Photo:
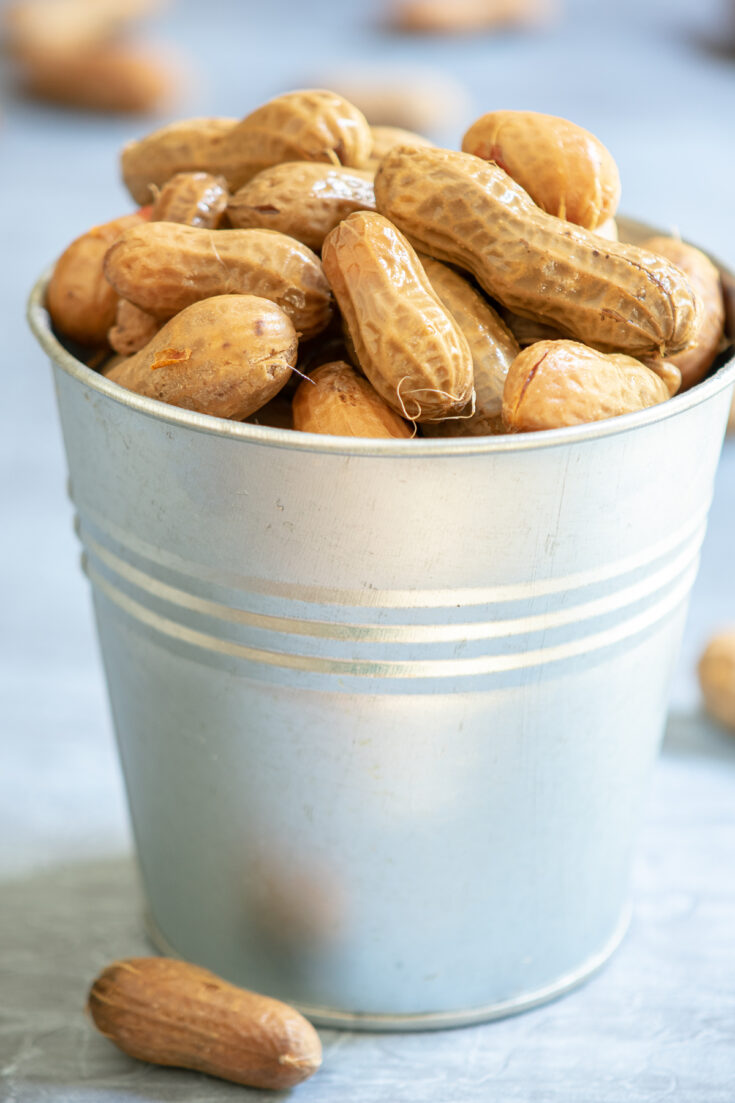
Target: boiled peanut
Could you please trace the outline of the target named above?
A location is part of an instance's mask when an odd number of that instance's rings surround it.
[[[454,436],[494,434],[503,431],[502,412],[503,387],[510,365],[521,350],[518,343],[506,325],[483,297],[458,273],[430,257],[420,256],[421,262],[433,288],[460,328],[468,342],[472,356],[475,393],[474,411],[471,406],[451,420],[425,425],[425,431],[431,435]]]
[[[231,225],[238,228],[259,227],[277,230],[293,237],[315,250],[319,250],[327,233],[345,217],[354,211],[363,209],[374,210],[373,174],[366,171],[321,163],[301,161],[283,163],[264,170],[238,190],[229,203],[228,214]]]
[[[723,339],[725,312],[719,273],[717,269],[705,254],[695,247],[676,239],[662,236],[655,236],[643,242],[642,247],[669,260],[684,273],[703,306],[698,327],[690,345],[672,357],[671,362],[681,371],[681,387],[685,390],[701,380],[706,374],[718,352]]]
[[[147,113],[170,105],[176,96],[180,82],[176,65],[163,53],[133,44],[123,43],[103,43],[78,50],[65,51],[57,49],[25,51],[20,75],[21,87],[30,96],[66,106],[89,109],[96,112]]]
[[[556,13],[559,5],[553,0],[452,0],[451,4],[443,0],[403,0],[397,6],[391,21],[395,29],[415,33],[458,34],[517,26],[531,26],[547,23]]]
[[[501,168],[469,154],[439,149],[397,147],[384,157],[376,175],[375,191],[378,210],[397,225],[419,250],[469,270],[487,293],[517,313],[547,322],[588,345],[638,354],[675,352],[687,345],[698,323],[699,305],[685,277],[677,268],[658,256],[631,245],[605,241],[595,234],[543,212]]]
[[[327,90],[302,90],[279,96],[255,110],[222,139],[219,150],[221,170],[233,192],[263,169],[282,162],[301,160],[323,162],[359,168],[369,156],[372,140],[368,124],[361,112],[341,96]]]
[[[735,629],[730,628],[715,635],[708,643],[700,659],[698,666],[699,680],[706,710],[716,721],[735,732]]]
[[[380,396],[397,412],[410,420],[421,421],[446,417],[461,411],[473,397],[472,357],[466,339],[433,290],[417,256],[405,237],[385,218],[372,212],[356,212],[340,223],[325,239],[322,254],[324,269],[333,290],[359,365]]]
[[[126,143],[121,154],[121,169],[124,182],[135,202],[150,203],[156,192],[173,176],[182,172],[205,171],[218,176],[218,170],[210,165],[210,152],[237,123],[237,119],[222,117],[204,117],[178,121],[158,129],[142,139]]]
[[[369,157],[372,140],[368,124],[360,112],[340,96],[324,90],[304,90],[285,94],[268,102],[234,125],[228,125],[228,120],[193,120],[157,131],[141,141],[124,147],[122,158],[123,178],[133,197],[142,196],[141,202],[148,202],[151,184],[159,187],[176,172],[200,170],[225,177],[230,191],[234,192],[260,171],[280,162],[303,160],[360,167]]]
[[[215,229],[220,227],[224,221],[229,197],[224,178],[201,172],[186,172],[176,174],[167,181],[156,195],[152,206],[151,221],[168,221],[208,229]]]
[[[46,291],[46,305],[55,328],[63,335],[83,344],[102,344],[106,342],[107,331],[114,322],[118,295],[104,275],[103,262],[108,248],[126,229],[140,224],[143,220],[139,213],[133,213],[94,227],[77,238],[67,247],[57,261]]]
[[[331,294],[319,257],[299,242],[275,231],[258,229],[212,231],[166,222],[149,222],[123,235],[108,252],[105,259],[105,274],[119,294],[158,319],[167,319],[197,300],[224,294],[254,294],[270,299],[288,313],[302,337],[313,336],[325,328],[331,317]]]
[[[610,418],[654,405],[668,399],[669,393],[665,383],[647,367],[631,357],[621,354],[603,354],[575,341],[540,341],[523,350],[513,362],[506,378],[503,400],[503,418],[509,429],[516,431],[533,431],[575,425]]]
[[[143,349],[106,373],[107,378],[139,394],[177,406],[220,417],[242,420],[269,401],[286,383],[296,362],[297,338],[291,321],[280,308],[267,299],[249,295],[223,295],[196,302],[170,320]]]
[[[286,1089],[305,1080],[320,1067],[322,1056],[321,1043],[315,1030],[297,1011],[282,1002],[231,985],[206,969],[182,961],[165,958],[134,958],[115,962],[102,971],[93,983],[88,996],[88,1010],[96,1028],[130,1057],[158,1065],[190,1069],[246,1086],[270,1089]]]
[[[371,131],[373,142],[370,157],[365,167],[374,173],[377,169],[381,160],[389,150],[397,146],[434,146],[434,143],[422,135],[409,130],[393,126],[371,126]]]
[[[306,432],[356,437],[379,438],[410,438],[414,431],[380,397],[367,380],[358,375],[350,365],[342,360],[322,365],[300,384],[294,396],[292,405],[294,429]]]
[[[107,333],[108,343],[115,352],[125,356],[131,355],[143,348],[155,335],[160,327],[160,322],[156,319],[125,299],[118,299],[114,324]]]
[[[588,131],[564,119],[535,112],[502,110],[485,114],[470,127],[462,141],[462,151],[495,163],[519,184],[542,210],[592,230],[615,215],[620,197],[620,179],[616,163],[605,147]]]

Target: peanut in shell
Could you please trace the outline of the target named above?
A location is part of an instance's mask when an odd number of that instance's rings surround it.
[[[356,212],[343,221],[326,237],[322,252],[324,269],[342,314],[343,320],[359,366],[380,396],[397,413],[411,421],[423,421],[446,417],[461,411],[473,397],[472,357],[466,338],[433,289],[413,248],[401,233],[385,218],[373,212]]]
[[[311,433],[368,438],[411,438],[414,430],[385,403],[366,379],[361,376],[345,361],[336,361],[319,366],[299,385],[292,402],[294,429]]]
[[[121,152],[121,171],[124,183],[134,200],[141,204],[151,203],[156,193],[173,176],[182,172],[207,172],[215,176],[219,174],[211,152],[237,124],[238,119],[226,117],[197,117],[172,123],[156,130],[141,139],[128,142]]]
[[[690,345],[670,358],[670,363],[681,371],[681,387],[684,391],[704,378],[720,348],[723,339],[725,312],[720,276],[716,267],[702,251],[678,239],[662,236],[655,236],[643,242],[642,247],[669,260],[683,272],[702,304],[699,324]]]
[[[240,121],[217,119],[194,119],[160,129],[140,141],[127,144],[122,155],[123,178],[133,197],[144,196],[139,202],[149,202],[151,186],[161,187],[174,173],[182,171],[204,171],[225,177],[230,192],[234,192],[260,171],[280,162],[306,160],[360,168],[367,161],[372,145],[370,129],[364,115],[340,95],[326,90],[304,90],[284,94],[259,107]]]
[[[463,268],[472,273],[486,292],[512,311],[544,322],[583,343],[607,350],[636,354],[668,355],[685,347],[696,331],[700,306],[683,272],[663,258],[632,245],[608,241],[591,232],[541,211],[520,186],[496,165],[469,154],[439,149],[398,147],[386,154],[375,177],[377,209],[394,223],[420,251]]]
[[[105,274],[120,296],[161,320],[169,318],[195,301],[223,294],[251,294],[270,299],[289,315],[301,337],[312,337],[328,325],[332,315],[331,294],[319,258],[300,242],[276,231],[259,229],[213,231],[166,222],[152,222],[140,227],[145,233],[125,233],[105,257]]]
[[[266,1089],[287,1089],[305,1080],[320,1067],[322,1056],[321,1042],[314,1028],[295,1009],[279,1001],[235,986],[203,968],[183,961],[160,957],[119,960],[104,969],[91,986],[87,1007],[95,1027],[128,1056],[154,1064],[194,1070],[242,1085]]]
[[[284,162],[263,170],[236,192],[229,201],[228,214],[231,225],[237,228],[259,227],[276,230],[295,238],[314,250],[320,250],[325,236],[345,217],[357,210],[375,210],[372,172],[317,162]]]
[[[470,127],[462,141],[462,150],[496,164],[517,182],[545,212],[594,230],[615,215],[620,197],[620,177],[614,159],[598,139],[583,128],[565,119],[530,111],[499,110],[485,114]]]
[[[487,435],[503,432],[502,405],[504,383],[511,364],[520,351],[519,345],[507,326],[480,293],[464,278],[451,268],[432,258],[420,255],[421,262],[433,288],[460,328],[468,342],[472,355],[475,393],[474,410],[471,405],[455,418],[426,425],[424,431],[430,435],[452,436]]]
[[[77,238],[66,248],[57,261],[46,291],[46,305],[53,323],[57,330],[65,336],[86,345],[105,344],[108,330],[115,320],[118,296],[104,274],[104,259],[110,245],[127,229],[141,224],[143,219],[137,212],[94,227]]]
[[[105,373],[107,378],[136,393],[170,404],[213,416],[241,420],[265,405],[286,383],[296,362],[297,338],[292,322],[283,311],[269,300],[249,295],[223,295],[194,303],[173,317],[143,349]]]
[[[524,349],[512,363],[505,383],[503,401],[503,420],[510,431],[535,431],[576,425],[604,419],[647,408],[669,398],[668,386],[655,373],[635,359],[623,354],[604,354],[574,341],[561,340],[539,342]]]
[[[220,228],[224,222],[229,196],[224,179],[204,172],[181,172],[171,177],[156,194],[151,213],[151,221],[168,221],[208,229]]]

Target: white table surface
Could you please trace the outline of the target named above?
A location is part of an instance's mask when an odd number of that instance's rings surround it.
[[[79,570],[49,370],[23,323],[24,297],[37,274],[83,229],[129,208],[115,164],[120,144],[163,120],[98,119],[19,102],[5,71],[0,116],[0,198],[3,364],[0,586],[0,1099],[5,1103],[142,1103],[149,1100],[210,1101],[233,1098],[243,1090],[196,1075],[147,1068],[124,1057],[89,1027],[82,1010],[87,985],[111,958],[146,953],[128,823],[85,582]],[[673,718],[655,776],[634,873],[632,929],[610,964],[581,990],[544,1008],[490,1025],[424,1035],[358,1035],[324,1031],[325,1067],[295,1094],[303,1103],[341,1101],[622,1103],[732,1103],[735,1096],[735,741],[700,718],[693,664],[710,632],[735,618],[734,556],[735,441],[725,444],[701,566],[672,695]],[[726,0],[568,1],[564,21],[546,35],[513,35],[452,42],[413,40],[376,31],[370,3],[261,4],[181,1],[159,17],[153,30],[196,58],[198,77],[175,115],[242,114],[281,89],[322,83],[320,73],[357,64],[440,66],[467,86],[470,106],[456,133],[436,133],[435,138],[456,144],[463,125],[493,106],[531,108],[572,118],[597,133],[614,153],[622,171],[624,211],[705,245],[735,268],[735,60],[705,44],[726,41]]]

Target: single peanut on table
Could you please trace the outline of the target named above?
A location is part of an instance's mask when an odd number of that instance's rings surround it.
[[[307,1079],[319,1068],[322,1058],[321,1042],[313,1026],[294,1009],[280,1001],[233,986],[204,968],[174,959],[153,957],[119,960],[104,969],[94,982],[88,996],[88,1010],[96,1028],[126,1054],[144,1062],[193,1070],[253,1088],[285,1090]]]
[[[461,276],[452,269],[430,257],[420,256],[421,262],[433,288],[467,339],[472,356],[475,393],[474,411],[471,405],[455,418],[435,423],[427,423],[423,430],[431,435],[454,436],[495,434],[503,431],[502,412],[503,388],[508,371],[520,348],[512,333],[486,300]]]
[[[282,310],[269,300],[251,295],[223,295],[196,302],[171,319],[144,348],[106,373],[107,378],[136,393],[191,410],[220,417],[241,420],[267,403],[287,382],[297,358],[297,337],[292,322]]]
[[[496,164],[518,183],[541,209],[548,213],[594,230],[615,215],[620,197],[620,179],[616,164],[609,152],[592,134],[568,120],[535,112],[502,110],[485,114],[471,126],[462,140],[462,150]]]
[[[656,236],[646,240],[642,247],[669,260],[684,272],[703,307],[692,343],[686,348],[672,357],[671,362],[681,371],[682,389],[687,389],[704,378],[720,348],[723,338],[725,319],[725,310],[719,272],[706,255],[695,247],[676,239],[662,236]]]
[[[319,250],[327,233],[345,217],[356,210],[375,210],[372,172],[315,162],[283,162],[260,172],[234,194],[229,202],[228,214],[231,225],[237,228],[259,227],[279,231],[297,239],[314,250]]]
[[[307,432],[367,438],[411,438],[414,430],[384,402],[367,380],[363,378],[346,362],[338,361],[322,365],[300,384],[294,396],[292,405],[294,429]]]
[[[698,668],[699,680],[706,710],[715,720],[735,732],[735,629],[730,628],[715,635],[709,642],[699,661]]]
[[[104,275],[103,262],[109,246],[127,229],[142,223],[144,218],[138,213],[133,213],[94,227],[78,237],[67,247],[57,261],[46,291],[46,305],[55,328],[63,335],[81,343],[91,345],[105,343],[108,330],[115,320],[118,296]]]
[[[523,190],[501,168],[469,154],[437,149],[396,147],[384,157],[374,179],[377,208],[399,228],[420,251],[470,271],[487,293],[513,311],[546,322],[583,343],[634,354],[670,354],[683,348],[695,334],[700,308],[685,275],[669,261],[631,245],[605,241],[595,234],[541,211]]]
[[[503,418],[508,428],[514,431],[536,431],[580,424],[609,418],[642,409],[664,401],[670,396],[667,386],[654,372],[633,358],[622,354],[603,354],[574,341],[540,341],[524,349],[511,364],[505,384],[503,400]]]
[[[264,168],[287,161],[314,161],[360,168],[369,158],[372,142],[369,126],[361,112],[342,97],[326,90],[305,90],[284,94],[266,103],[234,125],[227,125],[227,120],[192,120],[159,130],[140,141],[129,143],[122,153],[123,178],[133,197],[142,196],[141,202],[149,202],[151,185],[159,187],[177,171],[205,171],[225,177],[230,191],[234,192]]]
[[[299,334],[304,337],[314,336],[326,327],[332,315],[331,294],[319,258],[300,242],[276,231],[259,229],[211,231],[167,222],[151,222],[123,235],[107,253],[104,264],[107,278],[121,296],[156,318],[169,318],[195,301],[222,294],[251,294],[270,299],[290,316]]]
[[[423,421],[457,414],[471,401],[473,393],[472,357],[467,341],[430,284],[417,255],[407,240],[387,219],[373,212],[356,212],[340,223],[325,239],[322,254],[324,269],[338,304],[359,365],[377,392],[394,411],[412,421]]]

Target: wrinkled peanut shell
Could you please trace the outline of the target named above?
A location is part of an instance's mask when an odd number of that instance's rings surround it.
[[[470,271],[488,294],[516,313],[545,322],[585,344],[628,353],[668,355],[686,346],[695,331],[700,307],[684,274],[668,261],[634,246],[605,240],[582,228],[542,212],[502,168],[469,154],[437,149],[396,147],[384,157],[374,179],[377,209],[394,223],[420,251]]]
[[[414,430],[384,402],[371,385],[343,360],[322,365],[300,384],[293,398],[293,427],[300,431],[341,436],[373,438],[411,438]]]
[[[123,235],[108,252],[105,259],[105,274],[119,294],[146,312],[162,320],[169,318],[195,301],[213,296],[238,293],[262,296],[276,303],[290,316],[300,335],[310,337],[322,331],[330,321],[332,311],[330,290],[318,257],[300,242],[276,231],[257,229],[212,231],[166,222],[151,222]]]
[[[322,254],[324,270],[333,289],[358,363],[377,392],[395,412],[411,420],[422,421],[441,418],[460,412],[473,397],[472,357],[465,337],[432,288],[416,254],[406,239],[388,220],[372,212],[357,212],[340,223],[325,239]]]
[[[238,228],[257,227],[276,230],[295,238],[314,250],[320,250],[326,235],[345,217],[357,210],[375,210],[372,173],[352,168],[302,161],[279,164],[261,172],[236,192],[229,202],[228,214],[231,225]]]
[[[158,1065],[190,1069],[242,1085],[267,1089],[287,1089],[305,1080],[320,1067],[322,1055],[320,1040],[315,1030],[296,1010],[281,1002],[231,985],[206,969],[185,962],[161,957],[128,959],[112,963],[96,978],[89,992],[87,1008],[96,1028],[130,1057]]]

